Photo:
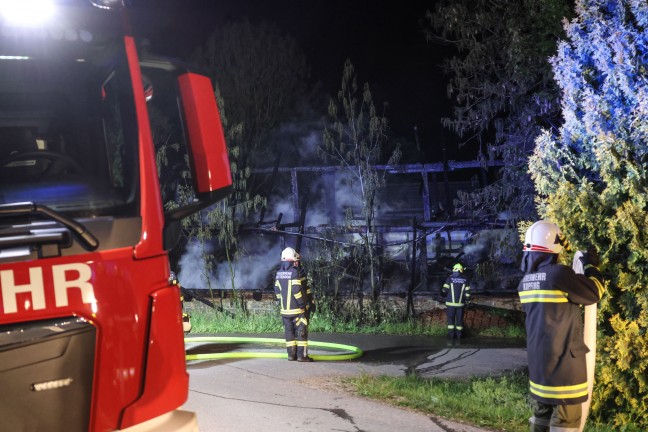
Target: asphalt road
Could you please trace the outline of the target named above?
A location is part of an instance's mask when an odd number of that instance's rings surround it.
[[[306,363],[289,362],[285,360],[261,358],[192,361],[187,364],[190,377],[190,396],[183,409],[197,412],[200,432],[293,431],[307,432],[336,431],[361,432],[392,432],[402,430],[409,432],[475,432],[488,430],[388,406],[336,390],[330,383],[330,377],[365,374],[401,376],[413,372],[425,377],[461,377],[481,375],[496,375],[506,371],[526,368],[526,352],[523,347],[498,340],[464,340],[459,344],[449,344],[445,339],[426,337],[399,337],[376,335],[312,334],[311,340],[333,342],[360,347],[364,352],[363,356],[355,360]],[[257,347],[232,343],[223,345],[188,345],[188,352],[261,350]],[[270,348],[263,346],[262,350],[284,351],[281,347]],[[279,335],[263,335],[267,337],[282,337]],[[311,354],[319,353],[311,348]]]

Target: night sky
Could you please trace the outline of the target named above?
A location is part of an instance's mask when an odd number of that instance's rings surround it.
[[[265,0],[132,0],[139,32],[148,36],[155,52],[187,60],[196,47],[204,43],[213,29],[220,25],[247,19],[253,23],[263,21],[273,23],[296,39],[307,56],[313,80],[321,82],[323,91],[332,95],[339,91],[344,61],[349,57],[355,67],[359,83],[369,82],[376,105],[389,102],[388,116],[392,135],[414,141],[414,126],[418,127],[419,141],[427,150],[427,161],[439,160],[443,143],[448,147],[448,156],[452,159],[472,159],[474,155],[456,156],[452,133],[442,132],[440,117],[448,114],[445,79],[440,66],[442,57],[448,53],[447,48],[426,42],[420,26],[427,10],[433,9],[435,1],[408,0],[375,2],[307,0],[282,0],[273,2]]]

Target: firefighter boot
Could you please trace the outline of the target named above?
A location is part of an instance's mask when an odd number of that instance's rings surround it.
[[[455,334],[455,338],[452,342],[453,345],[456,346],[460,346],[461,344],[461,334],[462,333],[458,332]]]
[[[309,356],[308,355],[306,347],[299,346],[297,350],[297,361],[300,362],[313,362],[314,360]]]
[[[297,360],[297,351],[295,346],[289,346],[291,347],[287,347],[287,355],[288,361],[293,361]]]
[[[529,425],[529,431],[532,432],[547,432],[551,431],[549,426],[541,425],[536,423],[530,422]]]

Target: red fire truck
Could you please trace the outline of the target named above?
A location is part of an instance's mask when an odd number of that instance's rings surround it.
[[[0,0],[0,431],[197,431],[196,415],[179,409],[187,398],[188,388],[179,287],[170,282],[169,252],[179,239],[181,219],[224,198],[231,190],[231,176],[221,123],[210,80],[172,61],[141,54],[125,15],[121,0]],[[164,209],[146,99],[157,92],[152,76],[162,76],[171,83],[183,132],[195,198],[168,211]]]

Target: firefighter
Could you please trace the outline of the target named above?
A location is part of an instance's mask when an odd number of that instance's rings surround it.
[[[558,256],[568,245],[558,226],[546,220],[540,220],[529,227],[525,236],[521,269],[525,274],[518,286],[518,292],[526,316],[527,350],[531,404],[534,415],[529,419],[531,432],[578,431],[581,420],[581,404],[588,399],[588,387],[586,371],[586,354],[589,350],[583,340],[583,328],[581,306],[599,302],[605,290],[598,267],[599,259],[595,249],[590,249],[581,260],[585,275],[576,274],[572,268],[558,263]]]
[[[453,339],[455,336],[458,340],[462,337],[463,323],[463,318],[464,306],[467,306],[470,300],[470,288],[468,279],[463,274],[464,268],[462,264],[456,263],[453,267],[452,273],[447,279],[442,288],[442,294],[445,298],[446,309],[447,317],[448,339]]]
[[[287,247],[282,251],[280,268],[277,272],[274,289],[277,299],[281,304],[281,314],[284,327],[287,352],[289,361],[312,362],[312,358],[308,356],[308,322],[307,307],[309,300],[305,287],[302,283],[302,272],[298,269],[300,256],[293,248]]]

